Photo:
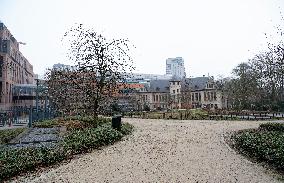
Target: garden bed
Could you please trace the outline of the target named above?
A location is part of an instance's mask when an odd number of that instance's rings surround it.
[[[253,160],[254,161],[260,162],[278,171],[283,175],[284,169],[284,123],[267,123],[265,124],[261,124],[258,129],[245,130],[239,131],[231,135],[230,140],[230,145],[234,148],[240,153]]]
[[[28,129],[26,128],[14,128],[16,129],[12,129],[0,130],[0,143],[1,145],[9,143],[11,140],[15,138],[22,133],[23,133]]]
[[[91,121],[85,122],[88,120],[82,121],[75,119],[56,119],[54,120],[35,124],[38,128],[39,126],[52,129],[56,126],[62,126],[64,123],[68,129],[61,140],[54,146],[29,147],[19,148],[2,148],[0,151],[0,180],[6,180],[10,178],[18,175],[25,172],[34,171],[40,167],[44,167],[55,164],[64,160],[72,158],[74,155],[82,153],[88,152],[99,147],[111,144],[121,139],[122,137],[131,133],[133,129],[132,125],[123,122],[120,132],[116,130],[111,127],[110,119],[99,119],[96,123],[97,127],[93,127],[89,122]],[[78,120],[75,124],[74,121]]]

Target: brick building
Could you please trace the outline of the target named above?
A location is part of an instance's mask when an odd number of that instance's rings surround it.
[[[15,97],[13,97],[13,89],[15,85],[24,84],[24,85],[29,84],[34,84],[34,76],[33,67],[20,51],[19,48],[19,43],[10,32],[4,24],[0,22],[0,109],[4,110],[9,109],[15,106],[27,106],[32,105],[33,101],[31,100],[26,101],[24,100],[15,100]]]

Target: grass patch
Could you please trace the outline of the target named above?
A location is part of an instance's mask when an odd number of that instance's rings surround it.
[[[0,130],[0,144],[6,144],[13,139],[23,132],[25,132],[23,131],[27,128],[14,128],[16,129],[12,129]]]
[[[231,137],[234,143],[234,147],[241,153],[249,157],[259,161],[267,163],[271,166],[283,172],[284,170],[284,133],[283,128],[284,130],[284,124],[278,123],[268,123],[264,124],[261,124],[259,128],[254,130],[240,131]]]
[[[99,147],[111,144],[119,140],[124,136],[131,133],[133,129],[133,126],[127,123],[123,123],[122,126],[121,131],[117,131],[111,127],[111,123],[107,123],[107,121],[103,121],[103,124],[102,124],[96,128],[91,127],[80,129],[74,129],[66,134],[62,141],[60,141],[56,147],[50,148],[45,147],[39,148],[8,149],[0,149],[0,180],[6,180],[17,175],[30,171],[33,171],[40,167],[48,166],[63,161],[63,160],[72,158],[73,155],[82,153],[90,151]]]

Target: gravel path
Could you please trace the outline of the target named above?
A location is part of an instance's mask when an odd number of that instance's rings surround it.
[[[29,177],[21,180],[27,182],[190,182],[208,182],[213,183],[226,182],[262,182],[266,183],[279,182],[273,175],[262,167],[249,161],[237,154],[224,143],[223,136],[225,132],[247,128],[256,128],[260,122],[246,121],[180,121],[140,119],[122,119],[131,123],[136,127],[134,134],[115,144],[82,156],[78,158],[71,160],[71,162],[41,173],[35,177]]]

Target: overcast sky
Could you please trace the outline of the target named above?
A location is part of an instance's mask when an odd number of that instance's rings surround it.
[[[266,39],[264,33],[275,35],[276,30],[274,26],[284,23],[281,19],[280,12],[284,12],[284,0],[186,0],[182,1],[178,0],[169,1],[163,0],[118,0],[106,0],[102,1],[88,0],[0,0],[0,19],[8,28],[18,41],[28,43],[19,49],[33,65],[35,73],[43,74],[46,68],[56,63],[73,64],[65,58],[65,52],[61,40],[65,31],[76,23],[82,23],[92,27],[109,38],[129,38],[136,47],[133,57],[136,65],[136,72],[145,73],[165,74],[165,67],[166,59],[170,57],[184,57],[187,76],[200,76],[209,74],[215,76],[219,75],[228,76],[236,65],[241,62],[245,62],[255,54],[265,49]]]

